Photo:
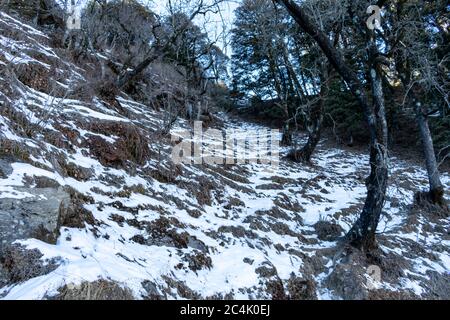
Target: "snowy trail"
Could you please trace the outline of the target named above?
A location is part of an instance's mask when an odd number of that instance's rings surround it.
[[[165,184],[146,177],[132,176],[121,170],[109,170],[93,159],[78,152],[72,156],[75,163],[84,164],[94,168],[97,176],[107,173],[123,178],[127,186],[143,184],[146,190],[144,194],[132,193],[127,197],[107,196],[93,192],[94,188],[117,193],[121,189],[106,185],[95,178],[82,182],[61,177],[57,174],[17,163],[9,179],[0,181],[2,197],[7,196],[7,189],[18,185],[26,172],[31,172],[35,175],[45,175],[94,198],[95,204],[85,205],[99,223],[94,235],[91,228],[81,229],[62,228],[57,245],[52,245],[33,239],[19,241],[30,249],[39,249],[44,255],[42,259],[58,258],[62,261],[60,267],[51,273],[12,287],[2,288],[6,299],[39,299],[57,293],[57,289],[66,284],[79,284],[85,281],[94,281],[100,278],[113,280],[133,290],[137,298],[144,294],[141,283],[149,279],[160,288],[167,286],[166,277],[174,279],[204,297],[232,294],[234,298],[246,299],[270,297],[261,285],[260,269],[266,267],[276,269],[276,277],[286,282],[292,275],[302,276],[303,259],[319,250],[333,247],[336,243],[318,240],[313,227],[318,221],[327,221],[339,224],[345,232],[356,218],[365,195],[363,180],[368,157],[337,150],[318,151],[313,168],[283,161],[276,172],[268,172],[266,166],[256,164],[230,167],[226,170],[199,166],[186,166],[185,171],[190,172],[187,182],[203,176],[217,185],[211,190],[213,199],[210,205],[200,206],[193,195],[175,184]],[[162,219],[173,219],[178,234],[186,232],[194,245],[183,248],[174,247],[170,240],[168,244],[137,243],[131,239],[137,235],[148,238],[150,227],[143,228],[130,221],[138,220],[143,226]],[[386,206],[386,213],[380,228],[384,232],[393,229],[404,221],[405,215],[389,201]],[[423,170],[394,159],[391,171],[407,170],[415,173],[403,176],[417,185],[422,185],[424,177]],[[412,191],[392,186],[388,195],[405,205],[411,200]],[[125,208],[138,208],[134,213],[122,211],[105,203],[120,201]],[[207,266],[193,267],[196,255],[209,256]],[[444,272],[450,267],[444,253],[442,261],[432,267]],[[245,122],[239,129],[247,132],[261,128]],[[168,298],[183,298],[173,287],[166,293]],[[175,197],[185,205],[165,200],[167,194]],[[201,217],[192,217],[190,210],[200,210]],[[133,108],[131,103],[126,107]]]
[[[289,291],[293,283],[314,283],[312,294],[319,299],[342,299],[342,293],[330,291],[329,278],[338,268],[334,261],[336,238],[344,234],[358,217],[366,192],[364,182],[368,168],[368,155],[349,151],[319,147],[311,166],[300,165],[281,159],[277,170],[261,164],[227,165],[174,165],[170,158],[172,147],[170,140],[159,135],[164,125],[165,115],[133,100],[124,94],[116,98],[117,106],[111,106],[97,98],[87,101],[59,98],[23,85],[19,86],[2,81],[0,91],[2,97],[14,92],[9,99],[13,110],[21,112],[36,134],[29,136],[17,129],[10,112],[0,112],[0,140],[14,151],[11,173],[0,179],[0,201],[7,199],[40,200],[38,182],[42,180],[73,190],[83,202],[77,210],[79,216],[91,214],[94,220],[80,228],[62,225],[56,243],[52,244],[33,238],[19,240],[15,243],[42,252],[41,262],[55,265],[53,271],[0,288],[0,296],[4,299],[44,299],[58,294],[58,289],[66,285],[77,285],[102,279],[112,281],[131,290],[135,298],[148,298],[150,294],[169,299],[209,298],[268,299],[279,296],[299,298]],[[409,291],[419,296],[427,292],[431,275],[446,276],[450,269],[450,241],[448,234],[450,219],[440,219],[430,222],[421,215],[412,218],[408,211],[414,192],[428,187],[424,169],[397,159],[391,159],[388,197],[379,230],[381,250],[402,262],[400,271],[379,281],[376,288],[394,291]],[[1,14],[0,26],[9,25],[21,38],[0,39],[0,48],[5,62],[46,67],[38,58],[45,55],[47,63],[60,65],[60,78],[69,79],[62,87],[83,79],[82,70],[58,57],[51,49],[31,39],[16,58],[14,48],[23,44],[22,38],[46,38],[39,31],[24,27],[7,15]],[[222,116],[225,130],[233,128],[238,136],[255,139],[250,133],[268,128]],[[132,141],[138,141],[147,153],[143,155],[128,148]],[[190,128],[188,121],[179,120],[173,131]],[[443,182],[450,190],[450,174],[444,173]],[[11,228],[20,228],[23,221],[15,221]],[[134,163],[120,152],[135,158]]]

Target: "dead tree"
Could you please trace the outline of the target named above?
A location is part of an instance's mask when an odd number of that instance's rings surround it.
[[[157,60],[165,57],[170,48],[191,26],[196,17],[210,13],[216,13],[220,12],[219,4],[224,0],[213,0],[209,1],[203,0],[198,0],[193,6],[188,18],[178,27],[176,29],[170,37],[161,41],[157,36],[156,43],[151,49],[145,58],[133,68],[130,70],[125,72],[117,79],[116,84],[118,88],[123,88],[138,76],[150,65]],[[155,27],[155,34],[158,33],[157,29],[162,27],[160,24]],[[168,1],[172,11],[178,9],[173,9],[172,1]],[[186,3],[190,5],[191,4],[188,0]]]

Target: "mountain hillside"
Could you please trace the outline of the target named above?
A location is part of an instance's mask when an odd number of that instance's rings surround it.
[[[322,141],[310,166],[286,160],[287,148],[282,148],[279,167],[261,164],[207,165],[174,164],[171,157],[175,143],[165,131],[168,114],[121,91],[106,95],[86,81],[99,71],[98,60],[105,58],[98,52],[77,61],[55,43],[52,35],[0,11],[0,297],[7,299],[69,299],[73,298],[142,299],[419,299],[450,298],[450,220],[435,211],[412,206],[414,193],[427,187],[427,173],[417,164],[391,156],[389,165],[390,177],[386,203],[378,230],[379,250],[369,257],[355,249],[340,244],[339,240],[356,220],[364,202],[369,161],[366,150],[336,147],[330,139]],[[231,114],[218,112],[208,118],[209,127],[232,133],[234,138],[251,142],[258,138],[252,132],[267,132],[268,127],[244,121]],[[183,130],[193,131],[192,123],[179,117],[170,130],[176,136]],[[447,171],[442,177],[448,193],[450,176]],[[216,143],[206,134],[202,143]],[[294,138],[304,142],[304,136],[298,135]]]

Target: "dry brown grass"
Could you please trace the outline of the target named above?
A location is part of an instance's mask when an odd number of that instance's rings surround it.
[[[59,293],[56,297],[52,297],[49,299],[60,300],[135,300],[135,299],[130,289],[122,287],[118,284],[110,281],[104,280],[99,280],[94,282],[84,282],[79,285],[66,285],[59,289]]]
[[[134,125],[118,122],[101,122],[99,123],[92,123],[88,129],[93,130],[91,131],[109,136],[117,136],[118,138],[114,144],[112,144],[99,136],[90,135],[87,143],[93,155],[105,166],[122,167],[126,167],[128,160],[139,165],[143,165],[150,156],[149,142],[143,130]]]

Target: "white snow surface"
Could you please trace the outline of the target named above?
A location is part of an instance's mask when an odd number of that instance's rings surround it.
[[[368,171],[368,155],[360,152],[319,147],[310,166],[282,160],[275,171],[262,164],[248,164],[225,167],[221,166],[182,165],[182,173],[171,183],[162,182],[148,173],[161,167],[173,171],[169,162],[159,163],[155,156],[134,171],[105,166],[90,151],[89,146],[64,139],[72,148],[58,146],[49,141],[43,133],[58,132],[63,128],[79,134],[78,142],[96,136],[113,145],[117,140],[119,133],[101,133],[89,129],[92,123],[102,123],[138,126],[150,137],[163,126],[163,115],[123,94],[116,99],[126,113],[113,108],[96,98],[89,102],[55,97],[22,84],[17,90],[20,96],[13,101],[12,105],[43,132],[31,138],[14,129],[12,120],[0,113],[0,138],[26,146],[31,155],[29,162],[13,162],[13,173],[5,179],[0,179],[0,198],[22,199],[31,196],[17,188],[25,185],[25,176],[46,177],[93,198],[93,203],[83,205],[96,219],[98,225],[79,229],[62,227],[56,244],[49,244],[36,239],[25,239],[16,242],[30,249],[37,249],[43,254],[42,261],[59,258],[59,267],[48,274],[0,289],[2,299],[42,299],[56,294],[66,284],[77,284],[103,279],[114,281],[131,290],[136,299],[145,298],[144,281],[151,281],[160,289],[167,288],[166,297],[170,299],[187,298],[180,291],[168,286],[167,278],[183,284],[201,297],[225,296],[231,294],[234,299],[272,298],[265,288],[267,280],[260,275],[258,269],[269,265],[276,270],[278,279],[284,282],[294,275],[300,277],[304,275],[305,258],[313,256],[315,252],[336,247],[336,242],[318,240],[313,227],[319,220],[339,224],[346,232],[358,217],[366,192],[364,181]],[[406,233],[402,228],[408,218],[407,205],[411,203],[414,192],[427,187],[426,173],[423,168],[400,159],[391,158],[388,198],[378,231],[386,239],[381,246],[383,251],[402,254],[408,249],[402,247],[403,241],[419,241],[423,246],[439,244],[441,249],[433,260],[417,257],[412,262],[412,267],[398,283],[380,282],[380,287],[396,291],[410,289],[419,296],[426,291],[419,279],[427,277],[427,270],[448,275],[450,268],[450,242],[419,229],[418,233]],[[34,50],[54,59],[61,59],[49,48],[34,39],[47,37],[43,33],[1,12],[0,22],[18,29],[31,39],[27,44],[0,35],[0,51],[5,59],[3,63],[37,64],[49,67],[28,52]],[[137,236],[149,237],[149,230],[128,222],[132,220],[150,224],[162,218],[172,221],[171,229],[178,234],[187,233],[194,245],[179,247],[157,243],[141,244],[131,239]],[[62,175],[51,159],[56,153],[79,167],[92,169],[93,175],[85,181]],[[320,299],[337,299],[321,282],[333,269],[332,257],[323,256],[324,271],[312,277],[318,282],[317,294]],[[248,133],[266,128],[261,126],[236,120],[223,113],[224,129],[238,129],[249,139]],[[189,266],[189,256],[201,253],[210,258],[211,265],[195,270]],[[172,149],[168,145],[149,138],[149,148],[156,154],[160,150],[167,158]],[[211,195],[211,203],[201,203],[193,191]],[[173,133],[190,125],[179,119]],[[444,185],[450,187],[450,174],[443,173]],[[82,71],[72,72],[72,81],[79,81]],[[214,185],[209,190],[203,181],[209,181]],[[440,222],[448,228],[449,218]],[[194,186],[197,190],[186,188],[186,183]],[[122,207],[114,206],[113,202],[120,202]],[[419,219],[419,226],[428,223]],[[195,218],[191,211],[200,212]],[[416,276],[409,279],[408,272]]]

